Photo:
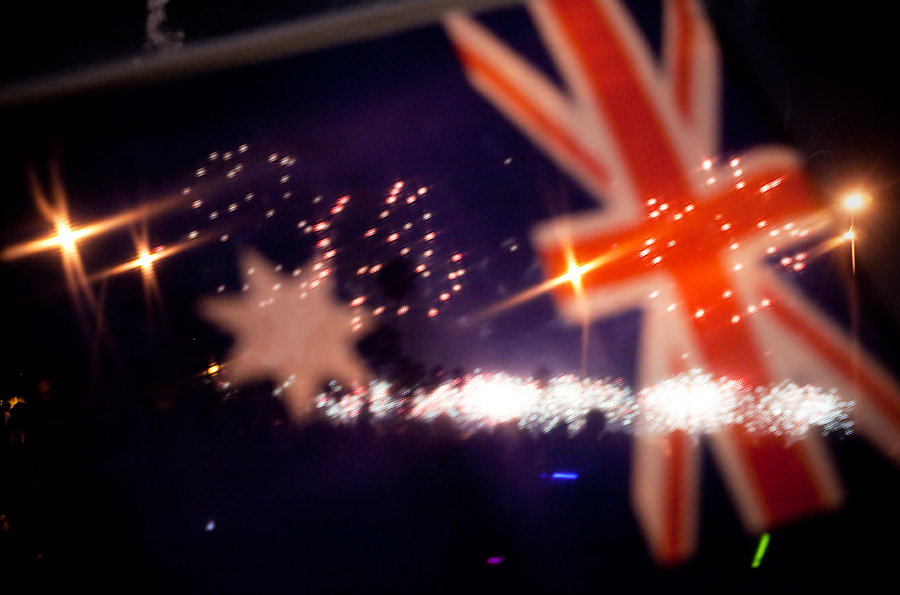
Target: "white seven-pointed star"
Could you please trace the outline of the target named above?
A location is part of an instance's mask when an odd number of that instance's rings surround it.
[[[351,387],[367,383],[370,374],[354,348],[358,333],[369,325],[369,316],[359,308],[351,308],[336,301],[331,277],[319,278],[309,261],[298,277],[287,277],[276,273],[272,264],[256,252],[249,252],[239,258],[245,290],[244,295],[209,298],[201,303],[201,315],[235,337],[235,343],[223,369],[227,378],[237,385],[269,380],[281,387],[286,404],[295,421],[302,422],[313,410],[314,398],[323,382],[333,379]]]

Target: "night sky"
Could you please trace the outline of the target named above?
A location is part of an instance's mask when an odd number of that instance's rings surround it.
[[[4,110],[10,137],[4,177],[11,199],[4,202],[4,244],[39,236],[43,226],[28,198],[23,171],[29,164],[46,174],[50,160],[59,162],[75,219],[86,220],[181,190],[208,154],[249,143],[257,157],[277,151],[294,155],[291,189],[299,198],[322,195],[327,202],[347,193],[369,203],[399,179],[430,187],[444,251],[461,251],[487,275],[470,277],[470,291],[450,309],[458,324],[440,321],[452,338],[441,345],[465,344],[465,348],[426,351],[430,364],[511,367],[521,374],[542,366],[556,372],[572,371],[580,334],[560,327],[546,298],[473,329],[458,320],[534,284],[541,274],[526,240],[530,226],[555,212],[592,207],[591,200],[465,84],[442,31],[430,28],[398,36],[393,43],[369,43],[166,83],[38,101]],[[862,186],[875,197],[875,206],[860,215],[859,277],[869,316],[882,335],[892,334],[898,318],[893,305],[897,278],[891,222],[897,220],[892,193],[896,143],[887,86],[877,74],[876,57],[887,53],[889,42],[875,33],[863,10],[848,16],[765,3],[713,3],[709,10],[722,31],[726,62],[723,150],[728,154],[766,142],[795,141],[828,200],[838,200],[839,193]],[[141,12],[118,5],[90,10],[100,19],[74,28],[79,14],[57,14],[20,43],[6,78],[13,81],[29,75],[141,52]],[[184,31],[188,44],[298,15],[293,8],[276,5],[248,18],[239,4],[217,9],[202,3],[187,8],[175,0],[169,8],[170,28]],[[591,374],[632,379],[631,342],[620,339],[638,324],[627,316],[598,324]],[[552,68],[522,12],[488,17],[486,22],[553,77]],[[256,225],[237,233],[227,247],[204,249],[220,268],[242,247],[271,243],[269,257],[278,260],[291,237],[277,239]],[[53,257],[44,254],[18,263],[52,302]],[[186,223],[175,214],[151,225],[151,244],[171,243]],[[636,13],[652,43],[658,43],[658,9],[645,2]],[[115,265],[119,246],[86,251],[99,267]],[[187,255],[159,273],[183,280],[195,256]],[[559,356],[537,357],[528,347],[550,337]],[[211,199],[226,204],[238,192],[234,183]],[[32,323],[14,314],[9,323],[23,335]],[[269,184],[263,166],[240,176]],[[345,237],[366,217],[361,211],[354,222],[344,215]],[[14,298],[27,310],[33,300],[22,290]],[[524,248],[519,254],[503,253],[503,242]],[[58,50],[66,40],[84,54]],[[302,220],[302,207],[292,206],[290,216]],[[840,298],[822,295],[826,308]],[[830,46],[844,33],[840,52]],[[292,260],[305,260],[304,245]],[[323,10],[338,9],[337,3],[323,3]],[[54,44],[39,42],[51,34]]]
[[[292,536],[278,518],[305,484],[285,471],[301,459],[328,487],[303,495],[302,506],[359,505],[365,489],[374,489],[375,510],[390,515],[392,494],[413,474],[434,491],[410,495],[411,522],[431,527],[419,499],[439,493],[445,479],[400,456],[412,447],[439,457],[457,480],[478,449],[471,444],[455,454],[409,435],[368,454],[353,454],[335,433],[253,436],[253,456],[277,455],[265,469],[245,460],[219,423],[201,420],[209,411],[190,399],[193,390],[210,396],[197,380],[212,362],[224,361],[232,339],[196,314],[200,298],[241,291],[237,257],[251,247],[289,273],[330,248],[340,300],[365,296],[369,307],[384,306],[380,332],[361,347],[378,374],[390,375],[411,367],[503,371],[519,375],[578,373],[582,331],[561,321],[547,295],[502,313],[483,316],[490,308],[544,280],[528,238],[532,226],[559,213],[597,208],[595,202],[467,84],[442,29],[434,25],[392,36],[184,78],[0,105],[0,222],[0,249],[50,232],[31,200],[26,172],[31,167],[45,185],[58,165],[74,224],[83,223],[170,198],[177,206],[147,223],[151,247],[187,243],[189,249],[157,262],[158,299],[147,301],[138,270],[122,273],[91,285],[104,302],[104,333],[81,327],[65,285],[58,253],[52,251],[1,263],[0,368],[3,398],[46,377],[85,406],[108,408],[110,426],[140,410],[179,411],[179,422],[135,422],[137,439],[115,429],[123,454],[87,468],[109,489],[102,501],[124,496],[104,526],[107,536],[125,536],[161,567],[158,589],[188,591],[217,560],[238,560],[227,544],[274,540],[247,560],[285,578],[272,551],[293,552]],[[809,2],[706,2],[719,31],[725,60],[723,150],[728,155],[768,141],[795,144],[827,201],[862,187],[874,200],[856,219],[862,338],[890,369],[900,372],[893,350],[900,322],[896,224],[900,224],[898,96],[885,69],[897,55],[892,28],[871,1],[851,11]],[[140,2],[82,2],[61,7],[32,1],[16,19],[5,19],[0,40],[6,59],[0,73],[0,97],[27,79],[151,53],[144,46],[145,6]],[[345,10],[352,2],[270,3],[170,1],[169,29],[183,31],[185,45],[317,13]],[[632,310],[591,324],[587,373],[633,384],[640,314]],[[848,319],[842,276],[850,255],[841,251],[786,275],[843,325]],[[552,77],[556,76],[523,10],[486,12],[482,21]],[[85,242],[80,249],[90,275],[136,257],[128,227]],[[491,458],[480,479],[496,489],[491,506],[518,512],[528,506],[485,470],[504,469],[518,485],[532,469],[523,463],[513,471]],[[199,533],[167,552],[173,535],[214,517],[233,522],[230,541],[210,546]],[[604,468],[605,480],[617,483],[595,528],[627,514],[625,466]],[[242,476],[210,471],[189,479],[187,501],[162,512],[179,490],[155,486],[190,478],[192,459]],[[206,583],[234,592],[253,588],[251,572],[234,570]],[[652,43],[658,43],[658,5],[641,2],[636,14]],[[383,587],[400,562],[357,564]],[[249,388],[236,407],[266,409],[265,390]],[[552,492],[552,504],[580,510],[588,496]],[[806,534],[782,534],[798,548],[831,530],[816,525]],[[608,545],[590,554],[616,557],[639,551],[631,532],[621,553]],[[166,460],[180,449],[195,449],[183,467],[169,472]],[[196,568],[181,567],[177,555],[195,547],[203,552]],[[120,525],[143,506],[153,513],[126,530]],[[300,532],[304,522],[324,532],[333,518],[290,522]],[[720,505],[711,517],[736,527],[736,519]],[[366,473],[368,463],[391,472],[375,480]],[[330,579],[306,562],[317,587]],[[325,470],[331,463],[355,470],[345,476]],[[514,550],[515,539],[504,533],[494,541]],[[471,484],[464,493],[476,501],[483,484]],[[541,536],[565,531],[536,522]],[[128,468],[124,482],[103,474]],[[341,573],[341,564],[330,559],[322,568]],[[802,585],[802,577],[788,573],[786,584]],[[842,530],[862,517],[840,518]],[[544,546],[531,546],[566,566]],[[705,550],[704,565],[721,561]],[[284,482],[284,493],[263,492]],[[704,486],[721,497],[721,484]],[[428,262],[429,277],[415,268]],[[799,567],[818,568],[806,558]]]

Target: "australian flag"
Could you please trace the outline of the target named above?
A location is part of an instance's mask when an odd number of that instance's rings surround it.
[[[301,441],[324,418],[401,434],[411,421],[456,420],[465,435],[540,418],[539,430],[584,428],[590,407],[603,409],[611,429],[628,436],[626,485],[636,525],[656,563],[682,563],[698,553],[709,474],[719,473],[743,528],[753,537],[840,509],[849,498],[831,448],[814,418],[826,401],[853,419],[843,424],[890,460],[900,454],[900,390],[889,366],[889,331],[860,289],[856,263],[857,227],[806,169],[803,154],[785,143],[783,128],[748,79],[750,71],[701,3],[692,1],[543,0],[512,6],[409,7],[388,3],[194,43],[175,2],[165,22],[165,1],[152,8],[142,57],[8,87],[2,97],[16,152],[4,165],[14,203],[5,207],[1,268],[11,303],[4,311],[3,399],[31,407],[41,399],[27,384],[48,376],[84,410],[117,424],[139,412],[207,419],[236,406]],[[216,449],[223,436],[238,436],[257,426],[223,429],[204,420],[188,432],[197,449]],[[584,390],[599,378],[607,404],[561,405],[552,390]],[[138,459],[152,458],[147,442],[129,443]],[[292,485],[312,505],[316,486]],[[805,416],[780,425],[789,404]],[[503,568],[500,552],[483,552],[491,567]],[[211,537],[217,530],[210,511],[201,528]],[[477,409],[468,398],[493,402],[489,414]],[[187,517],[206,504],[198,501],[180,510]],[[281,473],[297,460],[280,452]],[[351,444],[381,443],[354,433]],[[238,504],[218,496],[220,509]],[[162,430],[143,429],[149,442]]]

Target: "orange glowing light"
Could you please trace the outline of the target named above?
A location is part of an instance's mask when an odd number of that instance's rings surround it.
[[[847,196],[844,200],[844,205],[848,210],[853,211],[857,210],[862,207],[863,207],[866,202],[868,202],[866,195],[860,192],[856,192]]]
[[[144,206],[128,210],[96,222],[77,227],[73,226],[68,216],[67,204],[62,203],[55,207],[50,206],[36,186],[35,201],[47,220],[53,224],[55,233],[49,237],[25,242],[4,248],[0,253],[0,259],[8,261],[59,248],[64,255],[73,256],[77,253],[78,244],[85,240],[130,224],[134,222],[169,210],[182,201],[175,198],[166,198]]]
[[[583,269],[572,259],[569,263],[568,271],[565,275],[565,279],[571,283],[576,292],[580,292],[582,288],[582,281]]]
[[[154,276],[154,266],[156,262],[180,252],[198,243],[206,243],[212,240],[212,236],[201,237],[197,236],[192,240],[172,245],[156,247],[152,252],[149,248],[149,243],[144,233],[138,233],[134,239],[137,256],[131,260],[90,277],[92,281],[135,270],[140,269],[143,277],[148,280]]]
[[[57,240],[62,250],[66,253],[73,253],[76,249],[76,237],[67,221],[60,221],[56,223],[57,233]]]
[[[136,264],[140,267],[143,273],[148,274],[152,271],[152,265],[155,259],[154,255],[146,251],[142,251],[136,260]]]

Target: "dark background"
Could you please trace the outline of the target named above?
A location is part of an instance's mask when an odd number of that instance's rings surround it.
[[[899,488],[897,471],[855,435],[829,437],[849,492],[842,512],[776,531],[761,569],[748,568],[758,539],[743,533],[710,459],[704,459],[701,546],[698,558],[678,570],[659,570],[647,556],[627,503],[630,439],[590,428],[570,440],[558,432],[534,438],[512,430],[462,439],[440,425],[406,424],[379,434],[368,428],[292,427],[265,387],[252,387],[228,402],[211,384],[184,380],[211,355],[222,355],[228,342],[186,316],[175,326],[174,348],[138,329],[142,313],[138,284],[123,281],[116,297],[119,355],[108,353],[103,363],[118,371],[87,392],[88,355],[54,271],[55,254],[3,267],[2,359],[4,397],[20,389],[37,405],[34,384],[49,372],[56,392],[49,406],[35,406],[29,450],[3,452],[4,505],[10,528],[2,534],[2,569],[14,592],[50,592],[82,585],[104,592],[422,592],[501,589],[508,592],[812,591],[863,590],[892,580]],[[2,108],[2,245],[36,237],[47,227],[35,214],[22,171],[31,163],[44,175],[51,159],[59,159],[74,208],[86,221],[179,187],[208,152],[243,141],[296,146],[299,129],[318,144],[306,148],[299,173],[310,192],[370,194],[401,177],[420,176],[445,203],[466,206],[459,194],[497,198],[467,222],[493,245],[547,215],[540,199],[512,211],[517,195],[544,197],[561,189],[576,208],[590,203],[474,94],[448,97],[435,65],[454,62],[439,31],[408,33],[396,46],[350,46],[330,53],[146,87],[96,91]],[[730,97],[744,97],[755,109],[726,115],[727,150],[775,139],[795,142],[828,201],[861,186],[874,196],[874,205],[858,217],[860,286],[869,339],[890,367],[898,320],[897,222],[898,97],[890,76],[896,53],[893,26],[873,1],[832,9],[816,2],[708,2],[729,59]],[[2,24],[2,88],[10,88],[27,78],[150,53],[143,47],[145,8],[140,2],[31,3]],[[171,28],[185,31],[185,44],[356,4],[348,2],[290,3],[172,1],[168,6]],[[192,300],[224,281],[236,282],[231,247],[189,254],[161,278],[169,300],[189,312]],[[632,377],[634,314],[599,324],[595,372]],[[528,327],[514,317],[496,324],[497,341],[441,353],[438,362],[514,364],[514,354],[497,354],[496,345],[535,343]],[[427,105],[448,101],[488,133],[474,145],[443,140],[469,138],[446,122],[427,123]],[[251,227],[240,240],[279,254],[277,238]],[[809,284],[828,303],[835,271],[826,265]],[[462,175],[512,154],[514,168],[507,174]],[[557,353],[577,353],[578,332],[556,329]],[[128,241],[109,241],[90,258],[117,262]],[[205,332],[206,350],[178,351],[181,339]],[[581,476],[573,483],[554,483],[541,475],[574,468]],[[553,318],[552,306],[545,302],[522,310],[520,317]],[[422,164],[454,162],[463,174],[423,168]],[[377,80],[379,72],[399,86],[386,97]],[[561,371],[559,362],[535,362],[524,348],[523,359]],[[535,174],[540,190],[518,176],[524,171]],[[622,349],[604,349],[603,335]],[[405,125],[389,115],[408,114]],[[525,274],[509,281],[527,286]],[[207,269],[208,277],[182,274]]]

